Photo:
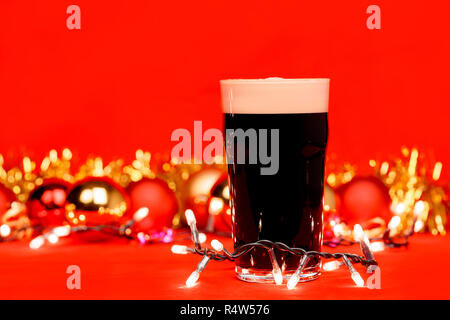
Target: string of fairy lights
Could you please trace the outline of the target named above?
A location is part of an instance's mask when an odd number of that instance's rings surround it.
[[[185,213],[186,220],[190,228],[194,244],[193,248],[180,244],[173,245],[171,249],[174,254],[186,254],[190,253],[203,256],[195,269],[189,276],[186,282],[186,287],[192,287],[196,284],[207,265],[210,260],[221,261],[232,261],[258,248],[266,249],[272,265],[272,273],[274,281],[277,285],[283,285],[283,273],[277,261],[276,255],[275,251],[289,253],[299,257],[299,263],[298,267],[290,277],[286,284],[288,289],[295,289],[308,262],[312,257],[335,260],[324,265],[324,270],[328,271],[333,270],[343,265],[347,267],[356,286],[360,287],[364,287],[364,281],[358,271],[354,268],[353,264],[361,263],[365,268],[367,273],[373,273],[378,265],[373,255],[370,245],[370,241],[360,225],[355,225],[354,231],[356,242],[360,244],[362,256],[349,253],[333,253],[314,251],[307,251],[301,248],[292,248],[281,242],[275,242],[268,240],[261,240],[240,246],[233,252],[228,251],[218,239],[211,240],[211,248],[203,248],[198,238],[199,232],[196,225],[196,220],[193,211],[188,209]]]
[[[32,239],[29,243],[29,247],[32,249],[40,249],[45,243],[56,244],[60,238],[68,236],[75,233],[80,233],[92,231],[101,233],[113,236],[122,237],[129,239],[137,239],[142,244],[146,244],[150,242],[161,242],[166,243],[175,241],[174,234],[172,229],[168,229],[162,236],[155,238],[141,232],[134,234],[132,228],[134,224],[148,216],[150,210],[146,207],[142,207],[135,212],[130,220],[121,226],[109,225],[107,224],[91,226],[76,226],[64,225],[51,228],[43,232],[38,226],[34,227],[29,226],[16,230],[12,233],[10,228],[6,225],[2,225],[0,228],[0,242],[7,242],[17,240],[18,236],[21,232],[36,231],[40,234]],[[203,244],[206,240],[206,235],[203,233],[198,233],[198,241]],[[176,234],[179,236],[179,241],[187,239],[185,236],[186,232],[180,232]],[[15,204],[12,206],[15,208]]]

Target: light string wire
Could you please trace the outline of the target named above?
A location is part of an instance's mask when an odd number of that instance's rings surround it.
[[[185,254],[190,253],[203,256],[196,268],[190,275],[186,282],[186,287],[191,287],[195,285],[199,278],[201,273],[205,268],[207,264],[210,260],[221,261],[234,261],[240,257],[245,255],[258,248],[262,248],[267,250],[272,263],[273,268],[272,273],[276,284],[281,285],[283,281],[282,272],[276,260],[275,250],[291,254],[299,257],[299,266],[289,280],[287,284],[288,289],[293,289],[301,279],[300,275],[307,264],[308,260],[314,257],[328,259],[343,260],[338,266],[345,264],[351,273],[352,279],[358,287],[364,286],[364,283],[359,273],[354,269],[353,264],[361,264],[366,267],[366,273],[372,273],[378,265],[369,247],[365,247],[363,251],[364,257],[356,254],[346,253],[333,253],[317,251],[308,251],[304,249],[295,247],[290,247],[282,242],[275,242],[268,240],[259,240],[255,242],[245,244],[238,247],[232,252],[228,251],[218,240],[214,239],[211,243],[212,249],[201,246],[196,240],[195,234],[196,230],[191,227],[192,235],[192,239],[195,245],[194,249],[186,246],[176,245],[172,248],[172,252],[178,254]],[[190,221],[190,225],[195,225],[195,217],[191,209],[187,214]]]

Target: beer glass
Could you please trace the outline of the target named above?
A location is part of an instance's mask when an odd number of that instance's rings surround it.
[[[328,105],[329,79],[293,79],[269,78],[267,79],[241,79],[221,81],[222,104],[224,115],[224,136],[227,156],[231,210],[233,225],[233,239],[235,248],[245,244],[265,239],[275,242],[282,242],[291,247],[320,251],[322,242],[322,210],[323,202],[325,153],[328,135],[328,123],[327,119]],[[267,250],[263,248],[256,249],[236,259],[236,272],[239,279],[252,282],[273,282],[272,266]],[[275,249],[275,255],[285,279],[289,278],[299,266],[300,257]],[[319,258],[311,258],[303,271],[300,281],[316,279],[320,273],[321,263]]]

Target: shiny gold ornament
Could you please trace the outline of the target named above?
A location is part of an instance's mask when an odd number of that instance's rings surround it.
[[[72,225],[86,225],[91,226],[105,224],[115,224],[120,222],[126,213],[129,206],[128,201],[124,192],[119,190],[120,186],[115,184],[112,180],[105,178],[95,178],[91,177],[76,183],[70,191],[67,197],[66,213],[66,217]]]
[[[326,211],[332,211],[336,209],[336,204],[335,193],[334,191],[329,185],[325,185],[324,189],[324,193],[323,202],[324,202],[323,206],[323,210]]]
[[[212,188],[220,177],[227,170],[223,158],[216,158],[214,164],[199,164],[179,163],[174,159],[162,163],[161,168],[161,177],[167,181],[169,188],[175,192],[179,201],[179,211],[175,216],[173,220],[173,227],[180,227],[185,223],[184,218],[184,211],[187,209],[193,209],[200,227],[205,227],[207,223],[208,209],[207,207]]]

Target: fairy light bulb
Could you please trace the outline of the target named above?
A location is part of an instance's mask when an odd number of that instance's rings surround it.
[[[342,257],[344,262],[350,271],[352,280],[353,280],[357,287],[364,287],[365,284],[364,281],[361,276],[355,269],[349,259],[344,255]]]
[[[215,251],[219,252],[223,251],[224,247],[222,243],[216,239],[214,239],[211,241],[211,245]]]
[[[191,224],[196,224],[196,221],[195,216],[192,210],[191,209],[187,209],[185,212],[185,214],[186,220],[189,226],[193,225]]]
[[[61,226],[53,229],[52,232],[53,233],[57,236],[59,237],[63,237],[69,235],[70,233],[70,226]]]
[[[301,273],[309,260],[309,256],[305,254],[306,255],[303,255],[300,261],[299,266],[289,280],[287,284],[287,288],[290,290],[294,289],[298,283],[299,282]]]
[[[198,280],[200,275],[200,273],[196,271],[193,271],[186,281],[186,286],[189,287],[189,288],[194,286]]]
[[[388,229],[385,231],[388,232],[390,236],[391,235],[395,233],[395,231],[402,221],[402,219],[398,216],[393,216],[391,220],[390,222],[389,220]]]
[[[204,233],[199,233],[199,243],[203,244],[204,243],[206,242],[207,238],[206,234]]]
[[[191,209],[187,209],[185,212],[185,217],[188,224],[191,230],[192,235],[193,239],[194,242],[197,247],[200,247],[200,243],[199,234],[198,230],[196,226],[196,221],[195,216],[192,210]]]
[[[133,218],[136,221],[140,221],[146,217],[148,216],[149,210],[147,207],[143,207],[139,209],[134,213]]]
[[[37,249],[41,247],[44,243],[45,242],[45,238],[43,236],[39,236],[30,241],[29,248],[33,249]]]
[[[195,284],[198,280],[200,276],[200,274],[204,269],[210,260],[210,257],[206,255],[204,255],[202,259],[197,266],[196,270],[192,272],[186,281],[186,285],[187,287],[191,287],[195,285]]]
[[[177,254],[186,254],[188,253],[187,246],[183,245],[173,245],[171,248],[172,253]]]
[[[342,265],[343,263],[339,261],[332,261],[325,263],[323,266],[323,270],[326,271],[333,271],[339,269]]]
[[[52,233],[51,233],[47,236],[47,240],[51,243],[54,244],[58,242],[59,238],[56,234]]]
[[[364,233],[363,229],[360,224],[355,224],[353,229],[354,235],[355,240],[359,242],[363,239],[364,235]]]
[[[370,262],[366,269],[367,273],[372,273],[377,265],[377,264],[372,253],[369,240],[363,229],[360,224],[355,224],[353,230],[355,239],[359,242],[361,250],[366,260]]]
[[[5,238],[9,236],[11,232],[11,228],[6,224],[4,224],[0,226],[0,236]]]
[[[269,257],[272,264],[272,272],[274,279],[274,280],[277,285],[281,285],[283,282],[283,277],[282,272],[276,259],[275,253],[272,247],[268,251]]]
[[[379,252],[384,250],[385,248],[385,246],[383,242],[379,241],[375,242],[374,242],[370,244],[370,248],[372,252]]]

